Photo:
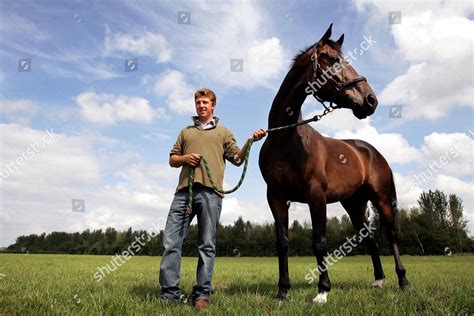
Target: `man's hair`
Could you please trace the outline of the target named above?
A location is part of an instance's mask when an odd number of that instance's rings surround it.
[[[204,96],[209,98],[212,101],[210,102],[216,103],[216,97],[215,93],[211,90],[206,88],[199,88],[195,93],[194,97],[195,101],[198,97],[200,97]]]

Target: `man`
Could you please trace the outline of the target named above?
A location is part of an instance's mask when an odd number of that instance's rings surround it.
[[[211,290],[211,282],[216,251],[216,230],[221,211],[223,194],[218,193],[214,190],[205,170],[204,164],[200,162],[200,154],[206,158],[214,181],[218,187],[222,189],[225,165],[225,159],[238,166],[242,165],[248,145],[248,141],[241,150],[237,145],[235,138],[231,131],[222,125],[218,125],[219,118],[212,115],[216,105],[216,97],[213,91],[203,88],[196,91],[194,97],[197,116],[192,117],[193,124],[181,130],[178,139],[171,150],[169,162],[171,167],[182,167],[179,178],[179,182],[168,216],[163,238],[164,251],[160,269],[161,298],[166,301],[179,302],[182,294],[179,287],[182,245],[193,217],[197,215],[198,225],[198,246],[199,256],[196,275],[197,282],[192,291],[192,298],[194,305],[197,309],[204,309],[208,307]],[[192,214],[187,213],[188,193],[188,178],[191,168],[195,168],[193,192]],[[259,129],[253,135],[255,142],[267,135],[265,129]]]

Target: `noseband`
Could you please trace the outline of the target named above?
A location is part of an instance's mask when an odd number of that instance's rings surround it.
[[[349,81],[345,82],[344,67],[341,63],[340,59],[336,62],[341,65],[342,81],[340,82],[336,81],[331,74],[322,71],[318,61],[317,44],[315,44],[312,49],[312,53],[311,58],[313,69],[313,82],[315,82],[317,78],[318,71],[323,73],[323,75],[327,77],[334,85],[336,90],[333,94],[330,101],[330,108],[336,108],[337,108],[337,105],[334,107],[333,102],[335,96],[342,95],[343,91],[349,87],[354,85],[359,82],[363,81],[367,81],[365,77],[359,76]],[[316,99],[327,109],[328,109],[324,103],[325,101],[320,98],[317,94],[313,94]]]

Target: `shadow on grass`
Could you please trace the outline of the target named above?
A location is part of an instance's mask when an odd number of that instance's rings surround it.
[[[132,294],[140,298],[144,301],[159,301],[161,291],[159,286],[157,285],[143,284],[144,285],[133,286],[130,291]]]
[[[231,283],[223,286],[219,285],[214,285],[214,289],[213,294],[217,294],[232,295],[236,294],[249,293],[272,297],[276,296],[278,289],[277,282],[243,283]],[[130,291],[130,292],[144,301],[159,301],[160,297],[160,289],[159,285],[142,284],[144,285],[133,286]],[[298,282],[291,285],[291,290],[295,290],[307,288],[316,288],[304,282]],[[187,296],[191,293],[182,292]]]
[[[273,297],[277,294],[278,290],[278,286],[276,281],[274,282],[266,282],[244,283],[231,283],[227,286],[222,288],[217,288],[215,292],[232,295],[235,294],[250,293]],[[298,290],[307,288],[307,289],[316,287],[309,285],[305,282],[296,282],[291,284],[290,290]]]
[[[240,283],[232,283],[227,286],[222,288],[218,288],[216,292],[228,294],[251,293],[274,296],[278,291],[278,287],[277,282],[260,282],[258,283],[248,283],[244,284]],[[401,291],[397,284],[384,284],[383,289],[376,289],[372,287],[372,280],[367,278],[367,281],[362,283],[358,280],[354,281],[348,280],[341,280],[332,283],[332,290],[344,291],[365,290],[384,291],[397,292]],[[317,282],[310,284],[303,281],[291,283],[289,292],[294,291],[306,290],[318,292]]]
[[[231,282],[230,284],[222,285],[218,283],[214,284],[215,289],[212,294],[234,295],[239,294],[255,294],[274,298],[278,291],[278,287],[277,282],[257,282],[253,283]],[[332,290],[344,291],[365,290],[370,290],[396,293],[401,290],[396,285],[384,285],[384,289],[373,289],[371,285],[372,281],[368,279],[367,282],[340,280],[336,283],[332,283]],[[134,295],[147,302],[154,301],[159,301],[160,297],[160,289],[159,285],[142,284],[144,285],[135,286],[131,288],[130,292]],[[318,291],[316,283],[311,284],[301,281],[299,282],[292,283],[289,292],[293,291],[308,290],[317,293]],[[191,294],[184,291],[184,295],[188,296]]]

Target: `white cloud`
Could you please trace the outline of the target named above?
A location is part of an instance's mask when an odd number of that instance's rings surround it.
[[[37,106],[33,104],[34,103],[30,100],[26,100],[8,101],[2,100],[4,101],[0,101],[0,111],[3,113],[10,114],[18,112],[31,111],[37,112]]]
[[[91,91],[86,91],[73,98],[81,109],[80,113],[84,119],[92,123],[109,124],[114,124],[120,121],[131,121],[145,123],[150,123],[153,119],[155,115],[154,109],[150,105],[148,100],[140,97],[128,96],[117,96],[110,94],[97,94]]]
[[[401,75],[392,81],[381,93],[379,97],[381,103],[387,105],[403,105],[403,117],[406,119],[425,118],[433,120],[445,117],[454,106],[461,105],[473,106],[472,100],[474,99],[474,87],[472,84],[472,74],[466,72],[460,75],[455,71],[464,67],[472,68],[472,64],[468,62],[455,62],[455,64],[445,64],[435,65],[427,63],[412,65],[405,74]]]
[[[423,159],[428,169],[428,164],[433,164],[433,168],[441,169],[443,173],[460,176],[465,175],[472,175],[474,170],[473,167],[473,139],[468,135],[464,133],[439,133],[435,132],[424,137],[425,143],[422,145],[421,150],[423,154]]]
[[[255,40],[248,48],[243,59],[243,73],[229,73],[226,79],[229,80],[228,85],[233,86],[240,86],[249,87],[249,80],[254,84],[270,87],[272,87],[267,83],[269,79],[276,78],[284,67],[285,61],[282,47],[279,39],[275,37],[262,40]],[[230,63],[224,60],[221,71],[224,73],[230,71],[225,68],[230,68]]]
[[[145,134],[143,137],[152,141],[156,142],[166,140],[172,139],[171,138],[168,134],[160,133],[151,133],[149,134]]]
[[[233,224],[241,215],[244,220],[249,220],[254,223],[262,223],[269,222],[272,218],[271,212],[266,201],[264,199],[258,203],[253,202],[247,203],[240,201],[235,197],[225,197],[223,201],[220,222],[225,225]]]
[[[195,89],[186,81],[184,74],[176,70],[168,70],[160,76],[156,81],[154,85],[154,91],[160,96],[166,96],[168,105],[171,111],[184,115],[195,113],[194,98],[194,93]]]
[[[402,175],[398,173],[394,173],[394,179],[399,207],[408,208],[408,209],[412,207],[417,206],[417,202],[421,193],[424,191],[415,181],[414,182],[412,177]]]
[[[441,190],[448,194],[458,194],[465,199],[467,196],[467,201],[472,207],[472,201],[474,197],[474,183],[461,180],[451,176],[441,174],[436,177],[434,184],[436,188]]]
[[[149,181],[153,181],[155,183],[168,183],[174,186],[177,185],[178,178],[181,168],[173,168],[166,164],[157,163],[148,165],[140,164],[134,164],[129,166],[123,170],[116,171],[116,177],[127,182],[135,189],[152,193]]]
[[[51,39],[53,37],[48,33],[36,23],[30,19],[21,16],[11,12],[7,12],[4,10],[2,10],[1,19],[2,17],[2,23],[0,23],[0,32],[2,35],[2,39],[8,39],[21,40],[27,42],[43,42]]]
[[[454,106],[473,106],[474,92],[472,66],[473,68],[472,50],[473,40],[470,34],[474,33],[474,22],[468,17],[473,11],[472,5],[467,1],[443,1],[439,0],[427,2],[397,1],[353,0],[360,12],[367,9],[371,12],[372,24],[387,24],[389,11],[402,11],[402,24],[391,25],[391,30],[399,56],[402,60],[407,61],[410,65],[406,72],[402,74],[389,83],[379,95],[380,103],[386,105],[404,105],[403,114],[405,119],[425,118],[433,120],[445,117]]]
[[[38,111],[38,107],[32,100],[25,99],[21,100],[0,100],[0,114],[4,115],[8,120],[25,125],[28,125],[31,119],[36,113]]]
[[[1,158],[2,172],[7,168],[13,172],[6,172],[10,175],[3,181],[16,186],[27,182],[33,186],[36,184],[46,180],[52,186],[63,184],[73,180],[77,183],[89,183],[97,181],[99,179],[97,163],[88,155],[82,155],[82,153],[90,153],[90,147],[78,137],[70,137],[66,140],[61,134],[57,134],[53,131],[42,131],[32,129],[15,124],[0,124],[1,137],[0,140],[2,144]],[[64,173],[56,172],[63,167],[67,167],[70,172]],[[24,157],[25,163],[16,162],[19,157]],[[61,147],[68,142],[68,150]],[[10,168],[6,165],[13,164]],[[40,175],[45,179],[40,179]]]
[[[319,131],[324,131],[330,133],[345,131],[353,131],[370,126],[371,119],[369,117],[363,120],[357,119],[353,114],[351,110],[347,109],[338,109],[316,123],[310,123],[312,127],[313,127]],[[305,118],[310,118],[318,114],[322,114],[322,109],[320,108],[319,103],[315,103],[313,96],[308,96],[305,102],[312,105],[316,104],[317,109],[312,111],[307,114],[303,114]]]
[[[116,51],[128,52],[134,56],[143,56],[155,58],[157,63],[162,63],[170,61],[172,53],[171,47],[165,37],[160,34],[155,34],[145,30],[142,34],[135,36],[129,34],[117,33],[113,33],[108,26],[106,26],[105,39],[105,44],[104,44],[106,52],[109,53]]]

